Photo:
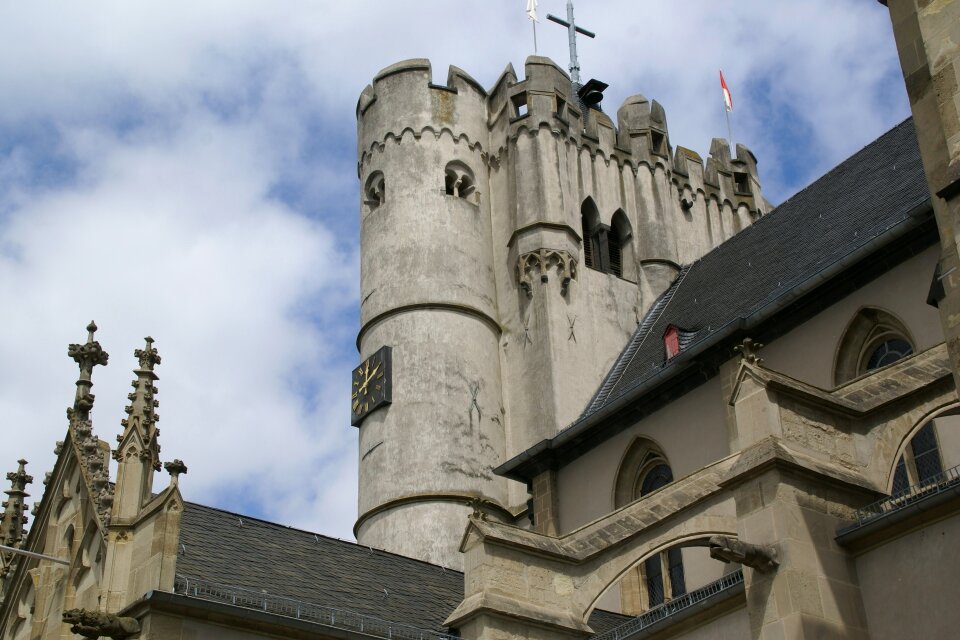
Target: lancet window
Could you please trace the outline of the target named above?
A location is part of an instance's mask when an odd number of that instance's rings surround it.
[[[625,575],[620,584],[622,612],[633,616],[685,593],[686,589],[682,552],[680,548],[671,548],[648,558]],[[662,450],[650,440],[638,437],[625,454],[618,471],[614,494],[615,507],[619,508],[633,501],[653,493],[673,482],[673,472]]]
[[[630,224],[622,210],[618,210],[613,216],[612,225],[601,224],[596,205],[591,198],[587,198],[581,208],[582,256],[584,265],[589,268],[623,278],[625,273],[625,265],[633,264],[632,239],[632,232]]]

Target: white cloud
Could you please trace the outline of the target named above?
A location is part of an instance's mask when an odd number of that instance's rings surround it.
[[[81,341],[89,318],[96,318],[112,364],[95,374],[95,432],[109,441],[119,429],[135,349],[150,332],[165,360],[159,368],[163,458],[182,457],[191,468],[183,486],[188,498],[251,510],[297,525],[349,538],[356,507],[356,434],[348,425],[347,378],[353,360],[358,280],[354,113],[357,95],[378,70],[404,57],[430,57],[436,81],[444,82],[448,63],[458,65],[489,87],[510,61],[520,74],[533,43],[522,0],[384,2],[177,0],[151,6],[117,0],[85,3],[18,3],[5,7],[0,32],[0,293],[6,309],[0,340],[0,470],[24,454],[38,480],[52,465],[53,441],[63,436],[76,370],[65,354],[66,343]],[[853,0],[650,3],[609,0],[578,4],[580,22],[599,36],[581,43],[582,74],[610,82],[605,108],[613,114],[624,97],[641,92],[666,106],[673,142],[707,153],[711,137],[725,135],[716,70],[723,66],[736,100],[734,133],[758,155],[767,192],[780,200],[906,116],[906,104],[885,8]],[[538,28],[540,52],[566,65],[566,33],[544,20]],[[541,2],[541,13],[564,13],[563,1]]]

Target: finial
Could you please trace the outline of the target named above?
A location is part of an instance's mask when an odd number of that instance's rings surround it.
[[[6,473],[6,478],[11,481],[11,488],[4,492],[10,497],[2,503],[4,511],[0,520],[0,542],[11,547],[17,547],[27,531],[23,528],[28,519],[25,513],[25,498],[29,497],[25,490],[27,485],[33,481],[33,477],[26,473],[25,467],[28,461],[21,458],[18,462],[18,471]]]
[[[138,359],[140,368],[146,370],[153,371],[154,366],[161,363],[161,358],[155,348],[153,348],[154,339],[148,335],[145,339],[145,348],[135,350],[134,354]]]
[[[173,461],[163,464],[164,468],[170,475],[173,483],[177,483],[179,475],[183,474],[187,474],[188,468],[181,459],[174,459]]]
[[[74,409],[80,412],[79,419],[85,420],[92,405],[94,397],[88,392],[92,386],[91,376],[94,365],[107,365],[109,356],[94,338],[97,326],[92,320],[87,327],[88,335],[86,344],[72,344],[68,345],[68,355],[79,365],[80,373],[77,383],[77,390]]]
[[[759,343],[755,343],[751,338],[746,337],[740,345],[734,346],[735,350],[741,353],[741,361],[750,364],[759,366],[763,361],[763,359],[759,357],[759,350],[765,346]]]

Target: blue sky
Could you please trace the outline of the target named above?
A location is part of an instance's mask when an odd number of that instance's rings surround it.
[[[349,539],[356,512],[356,433],[349,425],[349,373],[357,358],[359,260],[354,108],[360,92],[380,68],[409,57],[429,57],[438,83],[453,63],[490,87],[509,62],[520,72],[533,43],[524,0],[373,2],[212,0],[135,3],[121,1],[0,3],[0,299],[4,300],[0,338],[0,471],[13,470],[20,455],[28,458],[39,497],[43,473],[52,467],[54,442],[63,437],[76,371],[65,345],[84,339],[86,323],[95,318],[111,364],[95,372],[94,432],[111,443],[119,431],[136,349],[149,333],[164,359],[159,371],[162,457],[183,459],[191,469],[182,482],[185,497]],[[779,203],[909,114],[886,10],[880,3],[857,0],[757,0],[650,3],[633,0],[580,0],[577,20],[598,38],[581,42],[580,57],[584,78],[596,77],[610,84],[604,104],[611,114],[627,96],[641,92],[665,105],[672,143],[707,154],[711,138],[726,135],[717,71],[722,66],[734,97],[733,136],[756,153],[766,196]],[[545,19],[538,27],[539,52],[567,65],[566,33]],[[540,15],[564,13],[564,0],[540,0]]]

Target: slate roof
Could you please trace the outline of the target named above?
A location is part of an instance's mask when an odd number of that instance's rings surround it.
[[[544,469],[559,466],[618,431],[626,419],[611,420],[611,416],[633,412],[633,422],[647,410],[644,398],[671,397],[666,387],[707,362],[698,360],[712,350],[726,349],[731,356],[733,343],[748,335],[754,338],[771,327],[772,318],[783,318],[830,287],[840,292],[848,269],[874,261],[894,265],[891,249],[911,240],[897,255],[901,261],[906,253],[935,242],[935,228],[929,206],[929,194],[912,120],[908,118],[759,220],[680,271],[672,286],[655,302],[577,421],[551,438],[541,442],[495,469],[495,473],[526,481]],[[667,362],[662,336],[670,324],[681,329],[681,354]]]
[[[582,415],[590,416],[671,364],[666,362],[662,337],[669,324],[696,334],[682,350],[695,350],[725,328],[760,311],[790,301],[790,293],[893,228],[906,222],[917,207],[927,202],[929,194],[912,120],[907,119],[765,216],[684,269],[662,299],[667,298],[661,309],[655,305],[634,335]]]
[[[447,633],[443,622],[463,599],[464,578],[461,572],[348,542],[193,503],[186,503],[182,519],[177,574],[254,591],[353,612],[415,627]],[[589,621],[599,633],[629,618],[598,610]]]

